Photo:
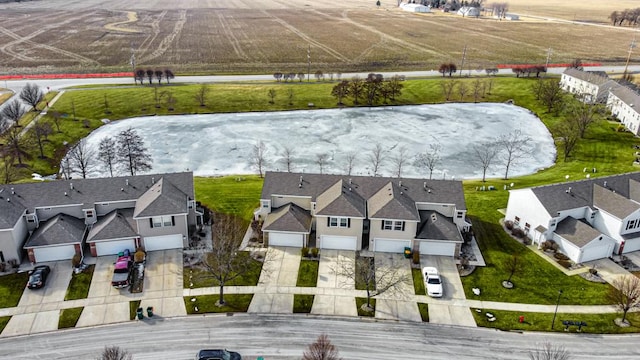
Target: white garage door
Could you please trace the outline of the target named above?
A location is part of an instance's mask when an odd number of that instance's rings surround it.
[[[117,254],[127,249],[132,253],[135,251],[135,244],[133,238],[128,240],[106,241],[100,242],[96,242],[96,253],[98,256],[111,255]]]
[[[37,262],[42,262],[72,259],[75,254],[75,249],[73,245],[64,245],[62,246],[55,246],[38,248],[34,248],[34,255]]]
[[[357,250],[357,237],[347,236],[332,236],[322,235],[320,242],[320,248],[325,249],[351,250]]]
[[[419,248],[420,254],[429,255],[454,256],[455,250],[455,243],[433,242],[422,241]]]
[[[150,251],[170,249],[182,249],[184,246],[182,236],[181,234],[176,234],[172,235],[168,235],[149,237],[144,237],[144,247],[145,251]]]
[[[268,242],[269,246],[279,246],[298,247],[303,248],[303,238],[304,240],[303,234],[287,233],[269,232],[269,238]]]
[[[613,248],[613,244],[604,244],[606,245],[588,247],[584,249],[581,258],[581,262],[586,262],[599,259],[606,258],[612,255]]]
[[[374,251],[379,252],[402,253],[404,253],[404,247],[411,247],[411,240],[386,239],[382,238],[374,238]]]
[[[640,239],[635,238],[637,239],[632,239],[626,240],[625,245],[622,253],[626,253],[635,251],[640,250]]]

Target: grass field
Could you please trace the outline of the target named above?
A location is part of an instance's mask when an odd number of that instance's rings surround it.
[[[252,300],[253,294],[225,294],[224,297],[226,305],[224,306],[217,306],[216,303],[219,299],[219,295],[206,295],[191,297],[184,297],[185,304],[187,310],[187,314],[221,313],[242,312],[246,312]],[[195,301],[191,301],[192,297],[196,299]],[[198,311],[195,310],[197,306]]]
[[[84,308],[82,307],[77,307],[75,308],[61,309],[59,320],[58,329],[71,328],[75,327]]]
[[[438,11],[428,14],[416,14],[400,11],[396,1],[384,0],[380,9],[370,0],[283,3],[275,0],[232,3],[213,0],[205,2],[186,0],[171,2],[165,0],[133,5],[124,1],[104,2],[89,0],[80,4],[54,0],[45,2],[29,2],[23,5],[0,4],[0,20],[3,28],[0,37],[0,71],[8,73],[123,71],[131,70],[130,61],[134,54],[137,67],[173,68],[175,72],[260,73],[307,70],[307,52],[310,48],[312,71],[374,71],[404,69],[432,69],[442,62],[461,61],[463,45],[468,44],[465,64],[472,70],[502,63],[545,63],[547,48],[554,47],[552,62],[567,63],[575,58],[603,62],[623,62],[633,34],[630,27],[614,28],[549,21],[523,16],[520,21],[498,21],[490,17],[468,18]],[[561,4],[548,0],[527,1],[519,0],[510,4],[511,11],[526,15],[548,16],[606,25],[611,11],[637,7],[632,0],[617,0],[605,3],[589,0],[585,5]]]
[[[29,276],[27,272],[23,272],[21,273],[16,273],[3,276],[0,277],[0,308],[16,307],[25,289]]]

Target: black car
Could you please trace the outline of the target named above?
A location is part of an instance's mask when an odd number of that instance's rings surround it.
[[[29,272],[29,278],[27,286],[30,289],[37,289],[42,287],[46,284],[46,280],[50,272],[50,267],[46,265],[40,265],[35,267],[32,271]]]
[[[240,354],[236,352],[229,351],[225,349],[208,349],[204,350],[200,350],[196,356],[196,360],[241,360],[242,358]]]

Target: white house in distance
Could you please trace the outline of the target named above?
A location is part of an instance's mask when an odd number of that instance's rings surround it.
[[[400,6],[402,10],[409,12],[422,13],[430,13],[431,11],[429,7],[424,5],[413,3],[402,3]]]
[[[462,232],[470,230],[471,225],[466,218],[466,210],[462,182],[450,180],[436,180],[292,173],[280,172],[266,172],[261,198],[261,206],[254,215],[264,220],[262,228],[269,246],[315,247],[323,249],[359,250],[364,249],[379,252],[403,253],[405,246],[424,254],[456,256],[463,241]]]
[[[581,70],[574,68],[567,68],[561,76],[560,85],[562,89],[572,94],[578,95],[586,103],[605,103],[609,94],[609,90],[619,86],[615,81],[611,79],[603,72],[593,72]]]
[[[610,90],[606,105],[614,116],[631,132],[635,135],[640,135],[640,115],[639,111],[640,103],[640,95],[635,91],[627,86],[622,85]]]
[[[522,189],[510,190],[508,205],[505,220],[512,220],[514,225],[522,229],[533,242],[539,245],[548,240],[554,240],[560,245],[560,249],[574,262],[579,263],[609,257],[613,254],[623,254],[640,250],[640,172],[631,173],[600,178]]]

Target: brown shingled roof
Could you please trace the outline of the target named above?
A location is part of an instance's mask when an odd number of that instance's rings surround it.
[[[311,229],[311,216],[309,212],[294,204],[291,203],[274,210],[266,216],[263,226],[263,231],[281,231],[294,232],[309,233]]]

